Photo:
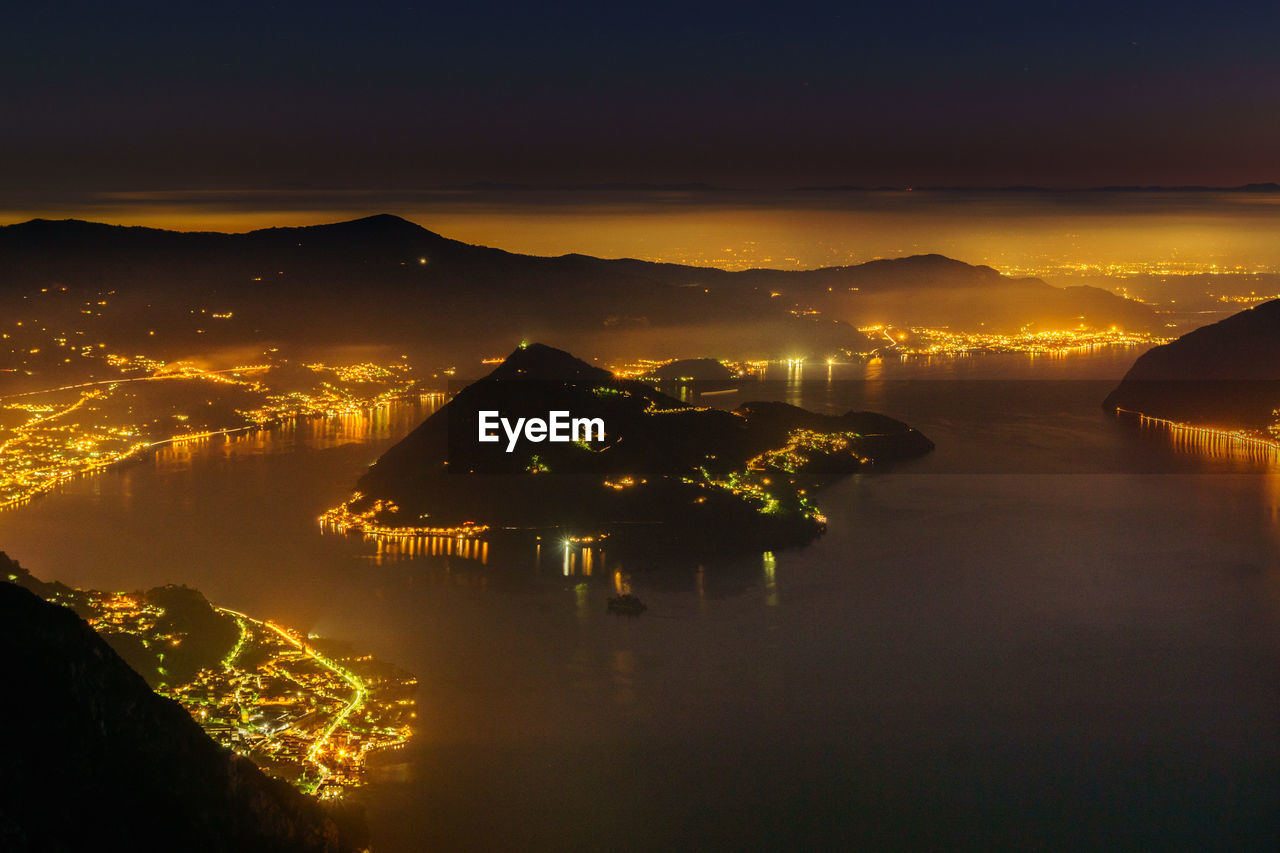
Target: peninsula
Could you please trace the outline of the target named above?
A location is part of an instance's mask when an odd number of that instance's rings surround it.
[[[825,416],[777,402],[748,402],[731,411],[688,405],[638,380],[622,380],[563,351],[535,343],[516,350],[488,376],[468,386],[379,459],[359,481],[352,498],[322,518],[331,527],[382,536],[487,537],[524,534],[608,538],[629,547],[669,547],[705,551],[770,548],[807,543],[822,533],[826,520],[810,499],[812,491],[833,477],[926,453],[934,446],[919,431],[891,418],[864,411]],[[543,416],[551,409],[604,425],[604,441],[515,443],[477,441],[481,417],[496,410],[511,419]]]

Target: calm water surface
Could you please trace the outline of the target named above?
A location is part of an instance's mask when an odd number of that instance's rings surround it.
[[[938,443],[936,453],[892,470],[844,479],[819,494],[831,530],[811,547],[719,561],[623,559],[575,553],[567,577],[562,553],[491,552],[486,563],[449,555],[380,553],[375,544],[320,533],[315,517],[341,499],[363,468],[430,411],[426,405],[171,450],[0,515],[0,545],[41,577],[87,586],[127,589],[172,582],[194,585],[220,604],[351,641],[419,675],[421,732],[409,748],[380,758],[367,798],[377,850],[496,849],[830,848],[837,845],[1204,846],[1275,848],[1280,836],[1280,467],[1274,460],[1191,453],[1122,429],[1103,415],[1098,402],[1134,353],[1100,353],[1050,361],[1014,358],[838,368],[773,380],[720,406],[760,394],[822,409],[875,408],[913,422]],[[603,603],[620,576],[651,606],[639,620],[609,617]]]

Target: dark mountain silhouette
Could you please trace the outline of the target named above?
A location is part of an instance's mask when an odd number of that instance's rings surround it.
[[[873,460],[886,462],[928,452],[933,444],[905,424],[871,413],[822,416],[780,403],[749,403],[732,412],[688,406],[641,381],[622,381],[561,351],[537,344],[517,350],[487,377],[464,389],[376,462],[355,486],[361,497],[350,508],[356,512],[375,510],[377,523],[399,527],[454,527],[471,521],[500,530],[557,530],[579,534],[605,531],[631,547],[671,546],[694,550],[747,549],[801,543],[821,533],[822,525],[798,488],[806,475],[838,475],[859,469]],[[603,419],[605,441],[581,444],[520,441],[510,453],[506,437],[495,443],[478,442],[480,411],[495,411],[509,419],[547,416],[558,409],[578,417]],[[848,443],[815,441],[785,459],[761,456],[786,447],[800,429],[817,436],[848,437]]]
[[[260,341],[434,343],[441,351],[488,355],[516,340],[553,336],[607,355],[624,340],[629,353],[678,354],[695,348],[732,357],[822,356],[873,349],[874,344],[854,327],[878,322],[998,330],[1033,324],[1149,327],[1155,318],[1149,308],[1096,288],[1056,288],[1035,279],[1015,279],[935,255],[808,271],[751,270],[736,272],[625,259],[607,260],[580,255],[534,257],[456,242],[395,216],[381,215],[331,225],[264,229],[243,234],[185,233],[83,222],[36,220],[0,228],[0,298],[13,310],[33,308],[22,296],[67,287],[66,316],[88,323],[79,313],[87,302],[96,317],[98,294],[112,291],[93,329],[122,344],[145,340],[150,350],[190,351],[193,346]],[[211,323],[202,310],[235,313],[232,321]]]
[[[665,363],[646,374],[645,378],[665,382],[687,381],[700,382],[719,382],[734,378],[734,373],[718,360],[711,358],[692,358],[690,359],[678,359]]]
[[[1202,327],[1167,344],[1148,351],[1138,359],[1117,388],[1106,399],[1104,406],[1111,411],[1120,408],[1170,420],[1236,428],[1260,429],[1270,424],[1280,403],[1280,299],[1241,312],[1209,326]]]
[[[105,623],[95,627],[99,636],[153,687],[184,684],[192,680],[200,670],[217,666],[238,640],[239,632],[234,619],[217,611],[198,590],[178,585],[168,585],[131,593],[135,600],[158,607],[162,612],[157,621],[157,632],[182,637],[182,643],[164,649],[162,659],[156,649],[145,646],[138,635],[118,630]],[[96,614],[76,591],[58,582],[44,582],[15,563],[8,565],[8,580],[33,592],[43,599],[67,606],[83,618],[90,619]]]
[[[0,750],[0,850],[21,851],[135,850],[140,851],[349,851],[365,847],[364,831],[349,816],[337,818],[317,802],[211,741],[180,705],[156,694],[74,611],[43,601],[30,591],[7,581],[0,583],[0,644],[3,682],[8,686],[2,712],[4,742]],[[0,551],[0,580],[23,571]]]

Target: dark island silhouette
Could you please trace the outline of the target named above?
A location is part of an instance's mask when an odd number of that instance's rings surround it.
[[[250,761],[216,745],[178,703],[158,695],[96,632],[70,609],[49,603],[13,582],[0,581],[0,643],[6,696],[2,710],[4,739],[0,754],[0,850],[218,850],[335,853],[365,849],[368,840],[361,821],[348,812],[334,812],[280,780],[268,777]],[[26,572],[0,551],[0,578]]]
[[[1172,421],[1234,429],[1260,430],[1271,424],[1280,405],[1280,300],[1274,300],[1238,313],[1214,324],[1199,328],[1167,344],[1152,349],[1141,356],[1105,400],[1103,407],[1110,411],[1135,412]]]
[[[357,497],[347,505],[348,515],[385,528],[455,528],[486,526],[491,534],[609,535],[612,543],[635,549],[668,548],[703,551],[745,550],[802,544],[821,534],[825,522],[806,494],[831,477],[929,452],[934,445],[916,430],[891,418],[869,412],[849,412],[839,416],[816,414],[782,403],[747,403],[732,411],[691,406],[664,394],[646,382],[621,380],[560,350],[535,343],[515,351],[489,375],[467,387],[380,458],[356,484]],[[604,421],[606,436],[601,442],[559,443],[520,441],[510,453],[506,441],[479,442],[480,411],[499,411],[504,418],[542,417],[555,410]]]
[[[187,233],[68,220],[35,220],[0,228],[0,308],[38,314],[44,325],[62,313],[90,338],[126,353],[145,343],[148,353],[178,358],[213,346],[271,342],[325,345],[378,341],[444,353],[456,362],[501,352],[510,340],[552,338],[605,356],[713,351],[725,358],[820,357],[872,351],[879,344],[856,327],[883,323],[1012,332],[1031,324],[1044,328],[1111,327],[1149,330],[1159,325],[1151,308],[1095,287],[1055,287],[1035,278],[1015,278],[933,254],[806,271],[750,270],[736,272],[627,259],[609,260],[574,254],[551,258],[522,255],[451,240],[403,219],[385,214],[336,224],[259,230],[241,234]],[[4,345],[22,347],[22,329]]]
[[[668,362],[648,372],[643,378],[662,383],[687,382],[722,382],[735,378],[735,373],[716,358],[684,358]]]
[[[683,358],[666,362],[639,377],[663,391],[685,399],[690,398],[695,399],[704,394],[729,393],[739,389],[744,382],[737,372],[715,358]]]

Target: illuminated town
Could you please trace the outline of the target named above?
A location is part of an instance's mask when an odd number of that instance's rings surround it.
[[[793,474],[802,472],[818,458],[842,455],[848,455],[860,464],[870,464],[871,460],[857,453],[856,445],[860,435],[851,432],[835,433],[823,433],[807,429],[795,429],[790,433],[786,446],[765,452],[747,462],[748,470],[763,471],[772,468]]]
[[[1029,266],[991,263],[1005,275],[1046,277],[1063,276],[1102,276],[1120,279],[1141,275],[1162,276],[1194,276],[1198,275],[1237,276],[1270,274],[1276,271],[1267,264],[1245,264],[1222,262],[1178,260],[1167,258],[1110,262],[1103,263],[1061,259],[1046,258],[1041,263]]]
[[[394,525],[379,520],[379,516],[394,515],[400,510],[393,502],[377,500],[361,511],[351,508],[363,499],[363,494],[356,490],[347,501],[323,513],[319,520],[323,531],[340,534],[358,534],[378,544],[380,557],[384,547],[389,545],[392,551],[409,556],[420,554],[441,554],[488,562],[488,543],[479,540],[490,528],[486,525],[468,522],[455,526]]]
[[[1252,291],[1246,295],[1234,295],[1224,294],[1217,297],[1220,302],[1231,304],[1239,304],[1250,306],[1277,299],[1280,299],[1280,294],[1275,294],[1259,295]]]
[[[1163,343],[1164,339],[1145,333],[1117,329],[1099,330],[1086,328],[1045,330],[1026,327],[1016,333],[991,333],[920,327],[901,328],[883,325],[860,327],[865,334],[885,340],[885,348],[906,355],[957,355],[981,353],[1009,353],[1060,354],[1102,347],[1126,347],[1149,346]]]
[[[869,354],[845,351],[836,356],[819,359],[829,365],[887,356],[948,355],[958,356],[989,353],[1062,354],[1086,352],[1104,347],[1146,347],[1164,343],[1167,339],[1144,332],[1118,329],[1037,329],[1029,326],[1012,333],[955,330],[914,326],[902,327],[889,324],[875,324],[857,328],[871,339],[874,348]],[[783,366],[791,370],[803,367],[807,359],[798,357],[778,360],[723,361],[736,379],[764,378],[771,365]],[[608,369],[621,379],[644,378],[674,359],[638,359],[611,364]]]
[[[364,655],[324,653],[318,647],[323,643],[268,621],[261,621],[221,607],[218,611],[235,619],[241,636],[219,668],[202,670],[193,681],[172,689],[170,694],[187,708],[215,740],[254,760],[263,770],[292,782],[305,791],[331,799],[363,783],[367,755],[377,750],[402,746],[410,738],[416,714],[413,692],[417,679]]]
[[[152,682],[156,691],[179,702],[216,742],[250,758],[265,771],[323,798],[335,798],[364,783],[367,758],[375,751],[400,747],[411,737],[416,716],[416,678],[389,665],[320,638],[308,637],[275,623],[224,608],[210,607],[195,591],[171,587],[139,593],[112,593],[43,583],[24,573],[10,573],[7,580],[28,586],[48,600],[72,608]],[[215,653],[221,628],[227,628],[229,651]],[[204,661],[208,666],[194,667],[192,660]]]
[[[214,369],[187,362],[168,362],[139,355],[102,354],[100,360],[114,378],[72,383],[0,396],[0,508],[22,504],[66,481],[123,461],[157,447],[272,425],[296,418],[339,417],[360,413],[423,394],[408,363],[333,365],[318,363],[294,364],[273,349],[263,353],[261,362]]]

